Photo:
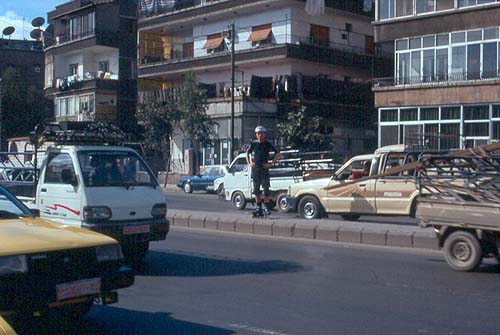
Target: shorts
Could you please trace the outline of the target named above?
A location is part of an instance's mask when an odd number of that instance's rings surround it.
[[[262,185],[264,197],[265,196],[269,196],[270,194],[269,187],[270,189],[270,183],[269,170],[265,169],[255,169],[252,171],[253,187],[253,194],[257,196],[259,196],[261,192],[259,191]]]

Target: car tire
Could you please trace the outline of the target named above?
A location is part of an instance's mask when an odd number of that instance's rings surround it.
[[[224,183],[220,184],[216,192],[217,192],[218,195],[220,200],[224,200],[224,184],[222,184]]]
[[[185,184],[184,182],[183,189],[186,194],[189,194],[193,192],[192,185],[190,183],[186,182]]]
[[[279,193],[276,199],[277,206],[279,211],[283,213],[287,213],[290,212],[290,205],[286,199],[287,195],[285,192]]]
[[[231,201],[233,205],[236,209],[241,210],[245,209],[246,207],[247,202],[243,193],[239,191],[236,191],[232,196]]]
[[[299,205],[298,207],[299,213],[303,218],[308,219],[318,219],[322,217],[323,211],[322,207],[317,198],[313,196],[305,196],[299,201]]]
[[[141,243],[125,245],[122,247],[123,253],[127,261],[128,265],[133,268],[137,268],[141,267],[147,254],[149,250],[149,242],[143,242]]]
[[[360,217],[360,215],[354,214],[344,214],[346,215],[341,215],[344,220],[347,221],[357,221]]]
[[[471,271],[477,268],[482,258],[482,251],[480,243],[476,236],[469,232],[465,231],[455,231],[447,237],[444,243],[444,255],[447,262],[454,270],[461,271]]]

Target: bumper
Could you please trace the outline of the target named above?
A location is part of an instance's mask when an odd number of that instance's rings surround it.
[[[86,222],[82,224],[83,228],[104,234],[114,238],[120,242],[144,242],[165,240],[170,228],[170,223],[165,217],[160,219],[153,219],[130,221],[116,221],[97,223],[90,223]]]
[[[286,200],[287,201],[290,211],[297,211],[297,202],[296,198],[288,196],[287,195]]]

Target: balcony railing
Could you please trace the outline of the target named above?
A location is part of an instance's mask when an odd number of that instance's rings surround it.
[[[500,73],[493,71],[491,72],[471,72],[444,74],[437,74],[426,76],[412,76],[397,78],[392,77],[386,78],[378,78],[373,80],[373,87],[384,87],[407,86],[422,86],[432,84],[448,83],[468,81],[500,80]]]
[[[143,17],[148,17],[170,13],[180,10],[192,7],[199,6],[203,6],[218,2],[223,0],[140,0],[139,5],[139,15]]]
[[[264,41],[254,42],[241,39],[235,44],[236,53],[240,52],[270,48],[287,45],[303,45],[312,46],[325,49],[334,50],[339,50],[348,53],[365,56],[373,56],[373,50],[353,44],[336,42],[323,40],[318,40],[310,36],[303,36],[291,34],[273,34],[272,39]],[[222,43],[226,43],[226,47],[221,49],[221,51],[211,50],[207,50],[201,47],[195,49],[191,49],[187,55],[182,48],[186,43],[169,44],[170,54],[141,55],[140,60],[140,65],[147,65],[166,64],[189,59],[230,54],[229,48],[230,44],[227,39]],[[357,34],[362,37],[366,35]]]
[[[60,78],[54,79],[51,86],[47,87],[48,88],[55,87],[61,91],[65,91],[80,88],[84,82],[88,81],[99,80],[118,80],[118,74],[114,74],[110,72],[96,71],[98,72],[86,72],[83,77],[77,75],[73,75]]]
[[[95,31],[91,29],[91,31],[84,32],[76,34],[65,34],[57,35],[55,38],[54,44],[56,45],[60,45],[69,42],[78,40],[89,37],[95,35]]]

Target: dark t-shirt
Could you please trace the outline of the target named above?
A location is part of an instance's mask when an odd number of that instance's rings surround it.
[[[272,144],[266,140],[266,141],[262,142],[254,141],[248,149],[247,152],[254,155],[253,161],[255,164],[255,168],[260,169],[258,168],[263,168],[263,164],[268,162],[270,158],[269,155],[270,152],[278,152]]]

